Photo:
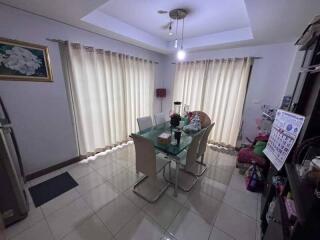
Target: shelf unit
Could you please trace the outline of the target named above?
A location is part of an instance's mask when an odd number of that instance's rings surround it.
[[[298,240],[302,239],[307,240],[316,240],[320,239],[320,199],[317,199],[314,194],[314,186],[303,180],[298,175],[294,164],[286,163],[284,169],[283,176],[287,178],[287,185],[284,192],[286,194],[289,190],[292,194],[297,214],[297,221],[291,228],[289,221],[285,205],[283,196],[277,195],[276,190],[269,190],[267,196],[262,204],[265,204],[261,215],[262,225],[262,231],[264,234],[263,240]],[[268,207],[272,199],[276,199],[276,206],[270,221],[267,223],[265,219]],[[271,175],[276,174],[273,171]]]

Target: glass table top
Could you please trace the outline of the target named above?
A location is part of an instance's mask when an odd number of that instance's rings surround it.
[[[152,142],[155,148],[168,154],[175,156],[177,155],[189,146],[192,140],[192,134],[188,134],[183,131],[182,132],[181,136],[180,143],[181,144],[177,145],[175,140],[173,143],[173,141],[169,144],[160,144],[158,141],[158,136],[163,133],[171,133],[172,129],[171,131],[170,123],[166,122],[141,131],[135,134],[142,136],[146,138]],[[172,132],[173,135],[175,133],[173,132]]]

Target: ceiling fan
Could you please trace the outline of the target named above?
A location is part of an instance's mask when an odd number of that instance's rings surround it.
[[[157,10],[158,14],[169,14],[170,20],[169,22],[161,27],[163,29],[169,29],[169,35],[173,35],[173,33],[171,32],[173,25],[174,21],[179,20],[185,18],[185,17],[189,12],[188,10],[184,9],[174,9],[169,11],[165,10]]]
[[[168,14],[170,18],[170,21],[161,28],[165,29],[169,29],[169,35],[172,36],[173,34],[172,29],[174,21],[176,21],[176,27],[175,25],[176,31],[176,37],[174,41],[174,47],[177,48],[178,48],[178,28],[179,20],[182,20],[182,34],[181,39],[180,48],[177,53],[177,57],[179,60],[183,60],[184,59],[186,54],[183,48],[184,32],[184,20],[187,15],[188,15],[189,11],[187,9],[177,8],[179,9],[174,9],[169,11],[163,10],[158,10],[158,14]]]

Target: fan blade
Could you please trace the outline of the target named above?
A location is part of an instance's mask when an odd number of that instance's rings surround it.
[[[170,23],[170,22],[166,24],[161,26],[162,29],[169,29]]]
[[[168,11],[162,10],[160,10],[156,11],[160,14],[164,14],[168,13]]]

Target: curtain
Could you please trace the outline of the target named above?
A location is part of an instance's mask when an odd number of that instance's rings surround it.
[[[71,43],[65,43],[60,45],[65,75],[67,76],[67,87],[72,110],[80,155],[86,156],[123,142],[127,140],[130,134],[137,131],[136,117],[151,115],[153,112],[153,102],[155,71],[155,65],[153,62],[117,53],[113,53],[102,50]]]
[[[252,64],[251,58],[235,58],[231,59],[208,60],[195,62],[186,62],[177,64],[174,85],[174,101],[180,101],[185,104],[190,105],[190,109],[205,111],[215,124],[209,140],[214,143],[235,147],[241,125],[243,108],[245,99],[251,64]]]

